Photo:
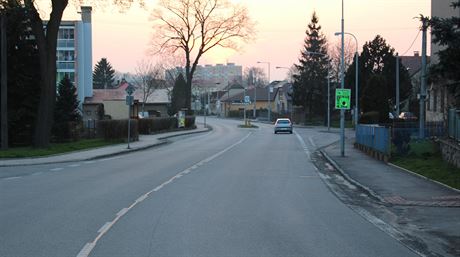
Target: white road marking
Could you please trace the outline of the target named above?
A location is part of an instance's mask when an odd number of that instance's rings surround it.
[[[295,131],[294,132],[302,147],[304,151],[308,158],[309,159],[311,159],[311,154],[306,144],[301,136]]]
[[[54,169],[50,169],[50,171],[59,171],[64,169],[62,168],[52,168]]]
[[[151,194],[158,191],[167,185],[171,183],[176,179],[180,178],[184,174],[190,173],[190,171],[205,163],[209,162],[227,152],[238,145],[244,142],[252,133],[251,131],[242,139],[219,152],[206,159],[201,161],[194,165],[180,172],[167,181],[158,186],[146,193],[141,196],[132,203],[129,207],[125,208],[118,212],[114,220],[106,223],[98,230],[98,234],[95,239],[91,242],[86,244],[80,251],[77,255],[77,257],[88,257],[98,242],[110,229],[114,225],[125,215],[138,204],[143,201]]]
[[[86,161],[82,163],[86,164],[92,164],[96,162],[97,161]]]
[[[78,167],[82,165],[80,164],[72,164],[70,165],[66,166],[68,167]]]
[[[98,233],[101,233],[107,230],[110,225],[110,222],[106,222],[98,231]]]
[[[19,176],[13,176],[15,177],[9,177],[3,179],[5,180],[14,180],[22,178]]]
[[[313,140],[312,137],[310,137],[308,138],[310,143],[311,143],[312,146],[316,148],[316,145]]]

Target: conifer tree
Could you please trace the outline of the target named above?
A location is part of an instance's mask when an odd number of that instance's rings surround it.
[[[106,58],[101,58],[101,59],[96,65],[93,72],[93,88],[96,89],[110,89],[114,87],[114,77],[115,71],[111,65],[107,60]]]
[[[327,41],[324,35],[321,31],[321,26],[318,24],[319,20],[315,12],[313,15],[306,31],[306,36],[299,60],[299,64],[295,65],[299,73],[294,75],[293,94],[293,100],[295,105],[303,106],[307,119],[311,121],[313,117],[326,117],[327,103],[327,77],[328,65],[330,65],[327,53]]]
[[[55,107],[55,113],[54,118],[55,122],[53,127],[54,133],[58,141],[70,139],[71,135],[71,131],[72,123],[78,122],[82,119],[78,109],[79,102],[77,99],[77,95],[76,88],[66,75],[59,83],[57,97]]]
[[[171,100],[171,108],[170,113],[173,114],[177,113],[177,112],[183,108],[186,108],[187,86],[185,79],[182,73],[180,73],[176,79],[175,84],[172,91]]]

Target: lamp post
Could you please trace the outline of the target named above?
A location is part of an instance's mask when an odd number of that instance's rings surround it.
[[[316,52],[307,51],[306,53],[313,55],[317,55],[324,56],[328,58],[328,62],[327,81],[327,92],[328,90],[327,97],[327,106],[328,104],[327,113],[327,123],[328,131],[330,131],[330,58],[328,54]]]
[[[356,37],[352,33],[344,32],[344,34],[352,36],[355,40],[356,47],[355,56],[355,111],[354,109],[355,115],[355,130],[357,126],[359,119],[359,113],[358,100],[359,96],[358,89],[358,66],[359,68],[358,61],[359,56],[358,53],[358,41]],[[341,32],[336,32],[334,35],[336,36],[341,35]]]
[[[256,63],[261,64],[268,64],[268,88],[267,86],[268,94],[268,122],[271,122],[271,107],[270,102],[271,98],[270,77],[270,62],[263,62],[259,61]]]
[[[344,89],[344,0],[342,0],[342,8],[341,29],[341,89]],[[345,145],[345,110],[341,108],[340,113],[340,124],[341,136],[340,140],[341,150],[341,156],[344,157],[345,155],[345,149],[344,151]]]

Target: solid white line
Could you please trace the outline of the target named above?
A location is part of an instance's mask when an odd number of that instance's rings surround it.
[[[68,165],[68,167],[78,167],[82,165],[80,164],[70,164],[72,165]]]
[[[301,136],[295,131],[294,132],[303,149],[309,160],[310,158],[311,160],[310,153],[310,152],[306,144]]]
[[[86,164],[92,164],[96,162],[97,161],[86,161],[82,163]]]
[[[138,204],[146,199],[152,192],[156,192],[165,186],[171,183],[176,179],[181,177],[185,172],[190,172],[193,167],[199,167],[196,163],[195,165],[180,172],[167,181],[156,187],[138,198],[127,208],[125,208],[118,212],[114,220],[105,224],[98,230],[98,234],[95,239],[91,243],[87,243],[79,253],[76,257],[88,257],[91,252],[96,245],[99,240],[109,231],[111,227],[117,223],[119,219],[120,219],[125,215]],[[233,148],[242,143],[253,133],[251,131],[243,138],[234,144],[215,154],[210,157],[205,159],[207,163],[208,162],[222,155]],[[204,160],[203,160],[198,163],[204,163]]]
[[[50,169],[50,171],[59,171],[64,169],[62,168],[52,168],[54,169]]]

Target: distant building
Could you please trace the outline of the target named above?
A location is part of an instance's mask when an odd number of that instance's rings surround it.
[[[86,6],[81,6],[81,21],[62,21],[59,28],[57,43],[57,67],[56,82],[57,84],[66,76],[73,82],[77,89],[78,97],[81,105],[84,101],[85,97],[91,97],[93,93],[92,70],[92,34],[91,15],[92,7]],[[47,22],[43,25],[46,26]]]
[[[421,75],[422,59],[421,55],[418,51],[414,51],[414,55],[410,56],[399,56],[401,62],[408,71],[411,83],[411,91],[409,97],[401,102],[401,111],[410,111],[409,104],[415,101],[418,103],[417,96],[420,92]],[[429,63],[432,57],[427,56],[427,63]]]
[[[237,83],[242,84],[242,66],[231,63],[227,63],[226,65],[222,64],[210,65],[198,65],[194,74],[193,81],[193,86],[200,88],[205,88],[211,91],[221,90],[230,84]],[[175,79],[179,73],[185,74],[185,68],[181,67],[177,67],[166,71],[166,78]]]

